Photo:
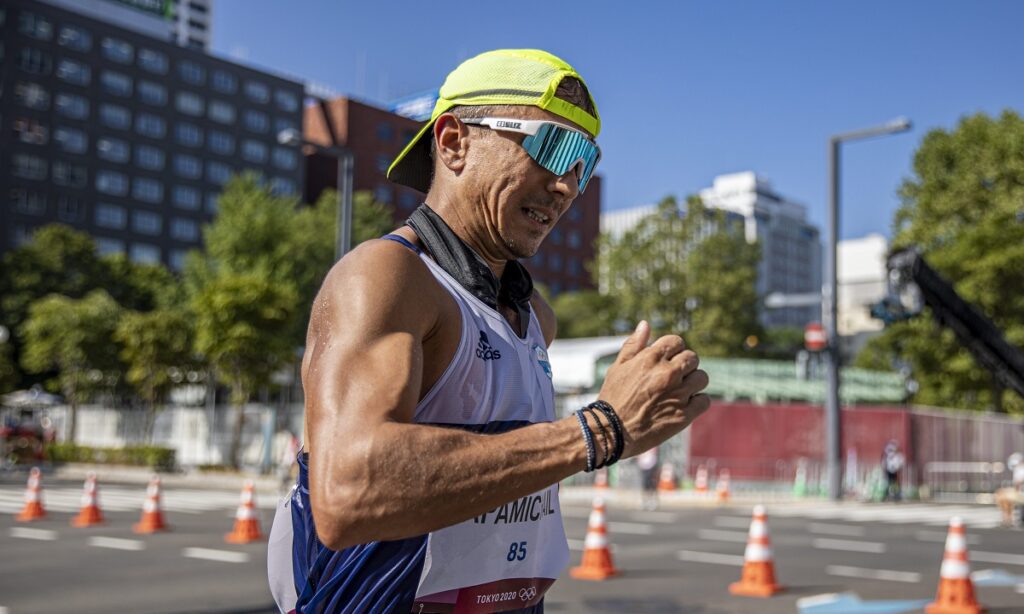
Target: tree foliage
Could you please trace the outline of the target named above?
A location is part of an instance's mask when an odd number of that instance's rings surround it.
[[[981,113],[964,118],[954,130],[934,130],[926,135],[914,157],[913,175],[900,186],[901,205],[894,219],[893,248],[917,246],[933,268],[954,284],[958,293],[985,313],[1004,333],[1008,341],[1021,349],[1024,345],[1024,212],[1024,121],[1016,112],[1006,111],[996,119]],[[920,386],[913,402],[965,408],[1004,408],[1024,412],[1024,398],[1002,391],[948,330],[943,330],[929,317],[913,321],[892,326],[871,342],[857,362],[877,366],[905,365]]]

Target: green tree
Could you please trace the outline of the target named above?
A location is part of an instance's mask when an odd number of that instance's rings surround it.
[[[120,355],[125,365],[125,379],[134,389],[146,408],[145,434],[148,442],[151,438],[153,425],[157,414],[173,386],[183,381],[183,374],[195,368],[192,347],[192,328],[190,315],[181,309],[162,308],[147,312],[129,311],[122,314],[114,332],[114,338],[121,346]]]
[[[78,405],[120,368],[116,358],[116,352],[112,351],[114,328],[119,316],[120,307],[104,290],[95,290],[80,300],[54,294],[33,303],[29,306],[27,318],[22,327],[22,335],[25,341],[22,364],[28,371],[38,373],[57,370],[56,383],[70,405],[70,442],[75,440]]]
[[[958,293],[985,313],[1002,330],[1011,344],[1024,348],[1024,274],[1020,273],[1024,255],[1024,120],[1016,112],[1006,111],[996,119],[981,113],[963,118],[953,131],[933,130],[926,135],[914,157],[913,175],[900,186],[901,205],[894,218],[893,249],[917,245],[932,267],[954,284]],[[930,316],[887,328],[883,334],[870,342],[858,363],[891,366],[897,362],[905,363],[920,386],[912,401],[944,406],[1024,412],[1024,398],[1006,393],[956,340],[952,333],[939,327]]]
[[[558,338],[574,338],[602,336],[616,334],[615,328],[618,309],[612,296],[602,294],[595,290],[584,290],[572,292],[562,292],[551,303],[556,315],[558,326]]]

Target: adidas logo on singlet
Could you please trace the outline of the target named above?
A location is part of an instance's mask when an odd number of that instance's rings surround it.
[[[477,357],[485,361],[490,360],[496,360],[501,358],[500,351],[492,348],[485,332],[480,331],[480,338],[477,345],[476,354]]]

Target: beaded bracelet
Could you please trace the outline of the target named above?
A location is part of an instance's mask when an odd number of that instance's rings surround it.
[[[621,457],[624,450],[625,441],[623,425],[621,421],[610,404],[602,400],[598,400],[587,406],[596,409],[603,413],[608,420],[612,429],[615,442],[615,448],[612,457],[605,465],[610,465],[618,461]]]
[[[585,442],[587,453],[587,462],[585,472],[591,472],[595,469],[596,459],[596,452],[593,440],[593,435],[589,427],[583,414],[584,410],[581,409],[574,412],[580,424]]]
[[[594,408],[588,406],[582,410],[591,414],[600,431],[602,442],[602,447],[603,453],[601,462],[595,465],[595,469],[599,469],[608,466],[608,462],[611,458],[613,448],[609,441],[609,435],[608,430],[602,422],[598,413]]]

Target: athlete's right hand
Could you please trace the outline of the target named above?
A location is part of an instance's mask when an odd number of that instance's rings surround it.
[[[709,407],[709,397],[701,392],[708,386],[708,374],[698,369],[699,359],[695,352],[686,349],[684,340],[676,335],[665,335],[649,346],[650,326],[646,321],[641,321],[634,332],[625,342],[615,362],[608,370],[599,398],[612,406],[622,421],[626,440],[622,458],[635,456],[661,443],[685,428]]]

